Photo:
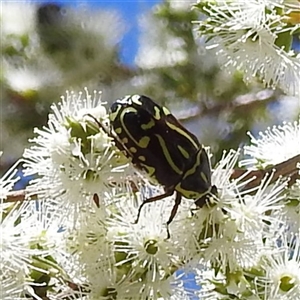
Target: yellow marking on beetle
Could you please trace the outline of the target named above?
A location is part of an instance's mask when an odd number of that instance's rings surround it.
[[[205,173],[201,172],[200,171],[200,175],[203,180],[203,181],[207,183],[208,181],[208,179]]]
[[[171,113],[167,108],[163,106],[162,109],[165,115],[170,115]]]
[[[188,159],[190,156],[188,152],[182,147],[179,145],[177,145],[178,148],[181,153],[184,157]]]
[[[157,121],[158,120],[161,118],[160,111],[159,107],[155,106],[154,109],[154,117]]]
[[[120,127],[115,129],[114,128],[115,133],[120,134],[122,132],[122,128]]]
[[[183,180],[187,178],[189,176],[195,173],[197,169],[201,162],[201,154],[202,150],[199,150],[197,153],[196,160],[195,164],[190,169],[186,171],[183,177]]]
[[[204,194],[184,189],[181,185],[181,183],[179,183],[179,184],[175,186],[175,190],[181,194],[186,198],[191,199],[195,199],[199,198]]]
[[[132,135],[124,123],[124,117],[126,113],[137,113],[137,111],[135,108],[131,107],[127,107],[121,112],[120,116],[120,120],[124,130],[129,138],[138,146],[142,148],[146,148],[148,145],[150,141],[150,138],[147,136],[142,137],[138,142]]]
[[[158,138],[159,143],[161,147],[165,157],[168,163],[176,173],[181,174],[184,172],[178,168],[175,164],[169,152],[164,139],[159,135],[157,134],[154,135]]]
[[[151,119],[149,123],[145,124],[142,124],[141,127],[143,130],[149,129],[153,127],[154,125],[155,127],[155,123],[153,119]]]
[[[156,178],[152,175],[155,173],[155,168],[154,168],[143,163],[140,163],[141,166],[145,168],[148,175],[149,176],[153,178],[153,179]]]
[[[129,150],[131,153],[136,153],[137,151],[138,150],[134,147],[130,147]]]
[[[201,150],[201,145],[199,146],[190,136],[190,135],[180,128],[173,124],[167,121],[166,122],[167,126],[171,128],[172,130],[176,131],[180,134],[184,136],[192,143],[195,148],[200,148]]]
[[[128,143],[128,138],[124,137],[121,141],[123,141],[121,142],[125,144]]]
[[[119,104],[116,110],[117,111],[111,112],[110,111],[109,118],[112,123],[116,118],[119,113],[122,106],[120,105]]]
[[[148,145],[150,141],[150,137],[146,136],[143,137],[139,140],[138,145],[142,148],[147,148]]]
[[[144,156],[139,156],[138,159],[142,161],[146,161],[146,157]]]
[[[138,105],[143,105],[143,104],[140,100],[141,97],[138,95],[135,95],[131,96],[132,103],[134,103]]]

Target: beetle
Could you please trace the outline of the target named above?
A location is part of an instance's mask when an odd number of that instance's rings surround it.
[[[140,205],[135,223],[138,222],[142,208],[145,204],[157,201],[176,193],[174,205],[167,223],[167,227],[168,239],[170,235],[168,227],[174,218],[183,197],[195,200],[196,206],[201,208],[205,205],[210,195],[217,195],[217,187],[211,184],[211,168],[209,159],[207,153],[195,135],[188,131],[171,113],[166,107],[156,104],[153,100],[146,96],[142,95],[129,95],[115,101],[112,105],[109,112],[109,117],[112,131],[109,133],[114,139],[117,147],[131,160],[135,167],[146,172],[152,181],[156,182],[164,187],[164,193],[144,200],[142,204]]]

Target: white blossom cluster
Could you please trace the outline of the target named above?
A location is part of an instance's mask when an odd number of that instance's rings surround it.
[[[91,72],[94,76],[97,71],[107,68],[107,62],[111,60],[115,45],[119,43],[126,29],[120,14],[113,10],[107,11],[96,9],[90,9],[83,3],[75,8],[71,6],[62,6],[52,3],[45,3],[49,6],[45,13],[44,18],[48,17],[48,21],[57,19],[55,25],[62,26],[61,34],[64,38],[65,45],[71,43],[72,47],[63,46],[67,56],[61,53],[55,54],[53,50],[50,56],[46,55],[42,40],[39,36],[38,11],[44,4],[33,1],[1,1],[0,17],[1,39],[1,64],[4,75],[3,81],[7,88],[26,97],[30,97],[36,93],[44,95],[44,90],[49,95],[52,86],[69,86],[71,77],[73,82],[80,82],[82,77],[87,78]],[[65,65],[68,59],[76,62],[76,73]],[[84,55],[84,53],[101,53],[101,58],[97,55]],[[58,48],[61,41],[56,40]]]
[[[248,299],[271,300],[275,299],[294,300],[300,299],[300,239],[299,234],[300,180],[296,179],[293,183],[283,177],[274,181],[272,175],[264,178],[256,187],[247,188],[253,179],[246,179],[249,171],[233,179],[232,175],[238,164],[250,166],[254,169],[263,166],[282,162],[300,154],[299,135],[300,121],[272,128],[257,139],[251,136],[252,145],[242,151],[253,158],[240,160],[242,150],[226,152],[213,170],[212,181],[218,188],[217,196],[211,198],[209,205],[196,210],[192,200],[184,199],[174,220],[170,226],[171,237],[167,239],[166,223],[174,203],[174,195],[146,205],[142,209],[139,221],[135,222],[139,205],[146,199],[163,192],[162,188],[149,182],[143,173],[139,173],[116,146],[114,140],[108,135],[109,121],[105,106],[97,92],[91,94],[87,91],[77,94],[68,92],[58,105],[53,105],[47,126],[35,130],[36,135],[30,148],[25,150],[23,159],[26,175],[33,177],[26,191],[27,201],[12,203],[6,201],[14,184],[18,180],[14,167],[0,180],[1,192],[1,263],[1,299],[25,299],[30,295],[40,300],[44,292],[49,299],[83,299],[87,300],[128,299]],[[300,174],[300,159],[298,167]]]
[[[196,7],[206,16],[196,23],[198,27],[199,33],[209,40],[208,49],[216,48],[218,56],[226,70],[232,73],[238,70],[242,72],[245,81],[253,81],[254,77],[257,77],[263,81],[267,87],[281,87],[286,93],[297,96],[300,96],[300,54],[296,52],[292,49],[294,35],[299,34],[300,26],[300,5],[298,0],[218,0],[214,1],[208,0],[198,0]]]

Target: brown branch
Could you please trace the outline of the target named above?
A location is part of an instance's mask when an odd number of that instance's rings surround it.
[[[241,176],[248,172],[243,179],[243,181],[253,178],[243,189],[250,189],[256,187],[260,184],[261,180],[267,176],[272,174],[272,178],[270,182],[271,184],[281,177],[288,177],[290,178],[289,182],[289,186],[295,183],[296,179],[300,179],[299,170],[297,167],[297,164],[300,163],[300,154],[288,160],[273,166],[267,168],[263,170],[255,170],[251,171],[242,169],[235,169],[232,175],[231,174],[231,179],[236,179]],[[31,195],[30,198],[26,194],[26,190],[20,190],[14,191],[8,193],[7,197],[3,202],[15,202],[19,201],[36,200],[38,195]],[[139,190],[132,181],[132,189],[136,191]]]
[[[205,101],[201,101],[191,109],[188,112],[184,111],[180,114],[176,114],[176,116],[180,122],[184,122],[189,121],[200,118],[204,116],[217,116],[224,112],[231,111],[251,111],[255,108],[259,107],[263,102],[265,106],[266,105],[273,102],[278,101],[279,96],[281,91],[277,90],[275,91],[271,91],[269,96],[268,94],[264,99],[259,98],[256,94],[249,94],[241,96],[229,102],[225,102],[215,103],[212,105],[205,105]]]
[[[10,202],[14,202],[30,200],[37,200],[37,195],[31,195],[29,198],[25,190],[16,190],[18,191],[13,191],[8,193],[7,198],[3,201],[7,203]]]
[[[289,186],[291,186],[296,180],[300,178],[299,171],[296,164],[300,163],[300,154],[288,160],[273,166],[267,168],[262,170],[256,170],[250,171],[238,169],[235,169],[232,175],[231,174],[231,179],[235,179],[241,176],[247,172],[249,172],[243,179],[243,181],[247,180],[251,178],[255,178],[247,184],[244,188],[245,190],[253,188],[259,185],[262,179],[268,175],[272,175],[271,184],[277,180],[281,177],[290,177]]]

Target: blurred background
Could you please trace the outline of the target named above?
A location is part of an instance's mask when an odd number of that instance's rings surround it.
[[[220,158],[224,149],[236,148],[248,142],[246,132],[250,130],[255,133],[271,125],[297,119],[300,112],[300,99],[286,96],[279,90],[264,89],[263,85],[258,81],[246,86],[241,80],[242,76],[238,73],[230,75],[218,65],[216,54],[205,49],[204,40],[198,36],[192,22],[202,17],[195,10],[191,10],[192,1],[135,0],[137,1],[92,1],[24,2],[2,1],[0,18],[1,34],[1,56],[0,89],[1,105],[0,122],[1,126],[0,151],[4,152],[1,158],[0,170],[1,174],[20,157],[33,134],[33,127],[41,127],[46,124],[51,103],[60,101],[60,97],[67,90],[82,91],[86,86],[91,93],[94,89],[102,91],[102,100],[111,103],[119,97],[134,93],[147,95],[159,103],[166,105],[181,122],[196,135],[203,144],[209,146],[214,154],[213,163]],[[299,52],[299,36],[294,37],[294,49]]]

